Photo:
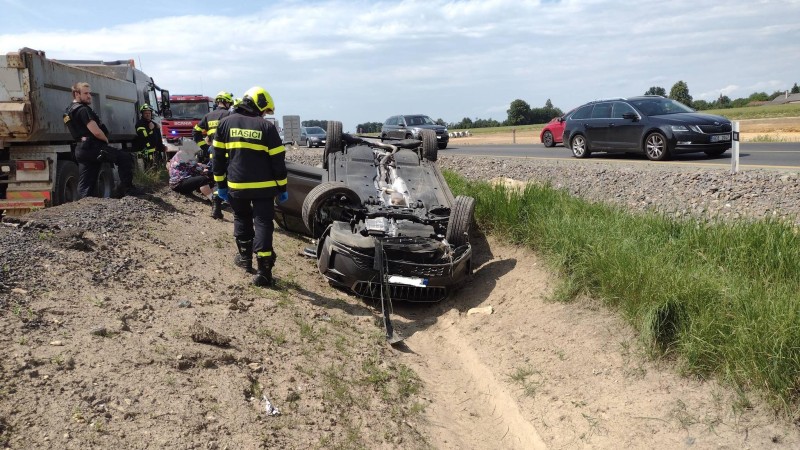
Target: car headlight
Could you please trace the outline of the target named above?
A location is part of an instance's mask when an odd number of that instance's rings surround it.
[[[688,132],[689,130],[686,126],[682,125],[671,125],[670,127],[673,132]]]
[[[698,125],[689,125],[688,128],[693,131],[697,133],[702,133],[702,131]]]

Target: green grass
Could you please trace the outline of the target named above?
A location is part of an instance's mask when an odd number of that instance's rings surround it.
[[[587,202],[546,186],[529,185],[523,192],[510,191],[481,182],[471,183],[452,173],[446,173],[453,193],[476,197],[476,221],[483,230],[496,235],[511,243],[532,248],[545,257],[563,276],[560,299],[571,300],[582,294],[592,295],[618,311],[635,327],[654,354],[676,356],[687,372],[703,377],[717,377],[745,389],[764,388],[775,402],[793,414],[800,412],[800,310],[800,237],[797,229],[790,224],[772,220],[728,223],[706,223],[675,219],[653,213],[632,214],[621,208]]]
[[[763,119],[791,117],[800,117],[800,103],[793,104],[756,106],[724,109],[704,110],[699,112],[703,113],[721,115],[732,120]],[[545,124],[531,124],[533,125],[508,126],[485,128],[469,128],[470,133],[474,135],[501,133],[511,133],[512,129],[515,129],[517,133],[527,133],[532,132],[538,134],[540,133]],[[463,131],[460,129],[449,129],[449,131]],[[766,142],[775,142],[773,141],[763,141]]]
[[[139,186],[142,186],[146,188],[154,188],[164,184],[170,179],[166,168],[162,165],[158,165],[145,170],[140,170],[137,168],[134,172],[134,183]]]
[[[800,117],[800,103],[792,103],[794,104],[770,105],[746,107],[723,109],[704,110],[699,112],[705,113],[721,115],[733,120],[761,119],[791,117]]]

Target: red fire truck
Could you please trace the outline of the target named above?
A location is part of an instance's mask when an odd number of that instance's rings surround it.
[[[170,95],[170,104],[172,117],[169,119],[163,118],[161,123],[162,125],[162,135],[168,143],[179,143],[183,137],[191,139],[194,126],[210,111],[212,103],[210,97],[199,95]]]

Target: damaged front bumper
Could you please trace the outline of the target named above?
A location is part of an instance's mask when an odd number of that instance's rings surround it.
[[[469,244],[454,248],[441,241],[432,238],[418,237],[384,237],[383,241],[385,277],[391,299],[414,302],[437,302],[443,300],[454,290],[461,285],[463,280],[472,273],[472,250]],[[333,285],[348,289],[360,297],[380,299],[382,283],[379,267],[375,265],[376,238],[352,232],[348,224],[335,221],[319,241],[317,252],[319,270]]]

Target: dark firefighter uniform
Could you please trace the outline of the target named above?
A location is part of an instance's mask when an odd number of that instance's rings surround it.
[[[156,123],[151,120],[140,118],[136,124],[136,129],[137,137],[134,145],[134,149],[139,152],[146,160],[151,162],[156,161],[160,162],[166,160],[166,148],[163,143],[160,127]],[[150,123],[153,125],[151,129]]]
[[[213,144],[213,174],[219,188],[229,190],[229,202],[234,212],[234,233],[240,253],[237,257],[236,264],[252,271],[252,252],[256,254],[258,266],[258,275],[254,281],[255,285],[272,285],[271,271],[276,257],[272,249],[274,205],[274,198],[279,194],[286,191],[287,173],[285,162],[285,150],[276,127],[261,116],[246,108],[240,107],[231,115],[223,119],[217,127]],[[257,281],[263,275],[262,281]]]
[[[87,127],[90,121],[94,121],[108,138],[108,130],[90,106],[79,102],[73,102],[64,113],[64,121],[76,142],[75,155],[79,170],[79,177],[78,184],[79,198],[95,195],[95,189],[103,162],[113,163],[117,165],[123,193],[133,193],[137,190],[133,186],[133,161],[130,154],[115,147],[110,146],[95,137]]]
[[[193,134],[193,139],[201,149],[203,154],[203,159],[207,160],[212,157],[209,153],[209,145],[205,141],[206,136],[213,141],[215,133],[220,122],[224,118],[230,115],[232,113],[226,108],[222,108],[220,107],[206,114],[200,122],[194,127]]]

